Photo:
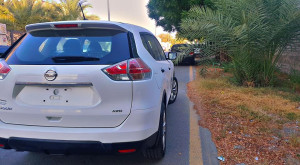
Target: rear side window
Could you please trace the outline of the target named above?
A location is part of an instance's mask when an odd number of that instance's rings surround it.
[[[154,36],[149,34],[142,33],[141,36],[142,41],[144,46],[154,59],[158,61],[166,60],[163,49],[162,48],[160,44]]]
[[[155,60],[159,61],[160,59],[159,53],[158,55],[155,45],[151,41],[149,38],[149,35],[145,34],[142,34],[141,37],[143,44],[146,49],[151,55]]]
[[[128,36],[127,32],[115,30],[93,29],[83,29],[79,30],[45,30],[33,32],[26,36],[7,57],[7,63],[11,65],[108,65],[117,63],[131,58]]]

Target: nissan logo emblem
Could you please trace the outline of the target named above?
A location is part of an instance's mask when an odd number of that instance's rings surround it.
[[[45,74],[44,76],[46,80],[50,81],[54,81],[57,77],[57,72],[54,70],[48,70]]]

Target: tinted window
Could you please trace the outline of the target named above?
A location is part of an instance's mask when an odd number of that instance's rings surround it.
[[[172,52],[181,52],[189,47],[188,46],[187,44],[175,44],[177,45],[173,45],[171,49]]]
[[[161,45],[155,37],[156,44],[160,54],[161,58],[161,60],[166,60],[165,52],[164,51]]]
[[[148,35],[143,35],[145,34],[141,35],[141,37],[143,44],[146,49],[151,55],[153,58],[157,60],[155,55],[150,45],[149,44],[148,38],[146,36]]]
[[[102,64],[104,65],[117,63],[130,58],[131,56],[129,48],[128,37],[127,33],[122,31],[114,30],[81,29],[83,30],[46,30],[33,32],[24,38],[16,49],[10,53],[7,60],[8,64],[15,65],[19,64],[22,65],[97,65]]]
[[[162,48],[160,44],[157,39],[153,36],[149,34],[141,34],[142,39],[144,46],[152,56],[155,60],[159,61],[162,60],[166,60],[163,49]]]
[[[160,52],[158,48],[156,43],[156,39],[150,35],[146,35],[147,41],[148,39],[148,44],[149,44],[154,54],[156,60],[161,60],[160,56]]]

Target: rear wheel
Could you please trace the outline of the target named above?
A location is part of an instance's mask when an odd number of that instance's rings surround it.
[[[144,157],[149,158],[147,159],[152,159],[157,160],[161,159],[165,156],[166,148],[166,136],[167,130],[166,113],[166,108],[165,103],[162,103],[161,110],[160,121],[159,125],[158,136],[155,144],[152,148],[146,149],[143,152]]]
[[[173,78],[172,88],[171,95],[169,100],[169,104],[171,104],[175,102],[177,98],[178,92],[178,82],[176,77]]]

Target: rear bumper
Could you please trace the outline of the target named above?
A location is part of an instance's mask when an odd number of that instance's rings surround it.
[[[157,133],[156,133],[146,139],[141,141],[122,143],[103,143],[95,141],[71,141],[55,140],[39,139],[17,138],[14,137],[7,139],[0,138],[0,144],[4,145],[3,149],[14,149],[17,151],[24,151],[37,152],[49,154],[97,154],[116,153],[120,153],[117,151],[122,150],[134,149],[139,152],[141,149],[150,147],[154,145],[157,137]]]
[[[159,123],[160,110],[160,106],[157,106],[149,109],[139,110],[133,110],[127,119],[119,126],[115,128],[72,128],[50,127],[28,126],[7,124],[0,122],[0,138],[6,139],[9,143],[10,139],[18,138],[29,139],[52,140],[68,141],[91,142],[95,142],[103,144],[123,143],[134,142],[142,141],[148,138],[157,132]]]
[[[195,55],[187,55],[183,56],[183,58],[181,62],[180,60],[180,64],[190,64],[194,62],[195,60]]]
[[[183,60],[190,60],[195,58],[195,55],[185,55],[183,58]]]

